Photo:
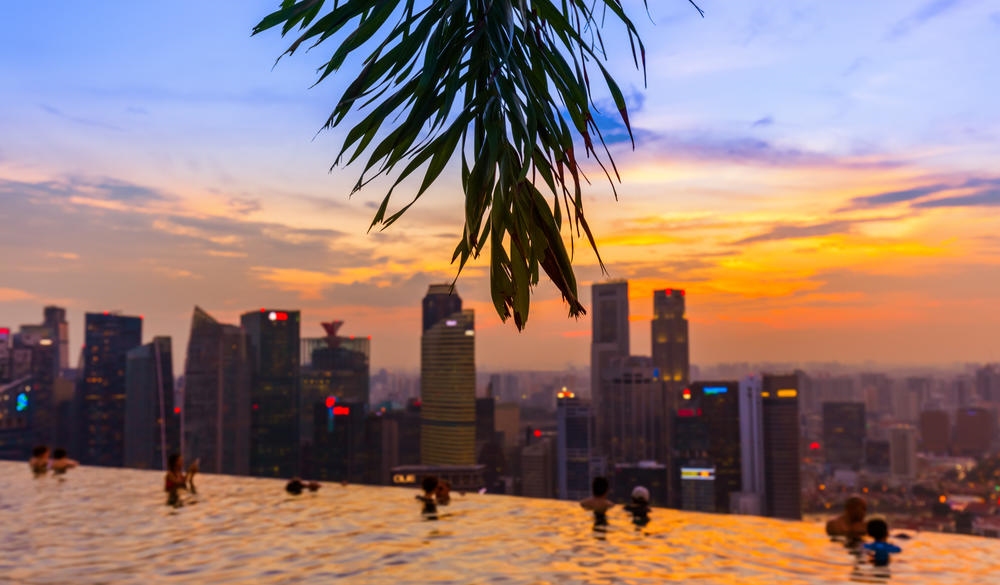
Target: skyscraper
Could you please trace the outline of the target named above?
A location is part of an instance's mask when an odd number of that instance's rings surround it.
[[[920,449],[925,452],[944,455],[949,453],[951,440],[950,418],[947,412],[942,410],[931,410],[920,413]]]
[[[427,295],[422,300],[422,329],[425,333],[438,323],[449,318],[454,314],[462,311],[462,300],[452,285],[444,284],[430,285]]]
[[[174,406],[174,387],[173,364],[170,337],[155,337],[152,342],[133,349],[127,353],[126,372],[126,400],[124,452],[124,466],[136,468],[165,470],[168,454],[180,452],[180,429],[181,409]]]
[[[57,358],[55,366],[57,368],[57,372],[69,368],[69,343],[68,324],[66,320],[66,309],[55,306],[46,306],[43,311],[44,317],[44,323],[50,330],[53,344],[57,349]]]
[[[996,414],[990,410],[983,408],[957,409],[955,418],[954,437],[952,444],[953,454],[974,457],[981,457],[989,451],[996,431]]]
[[[742,472],[739,391],[739,383],[734,381],[693,382],[689,389],[702,412],[701,419],[706,427],[708,439],[708,457],[714,468],[715,510],[719,512],[730,512],[731,493],[739,493],[742,489]]]
[[[654,290],[653,301],[653,319],[651,324],[653,365],[659,369],[660,377],[668,382],[668,387],[674,392],[678,392],[689,383],[690,374],[689,351],[689,331],[685,305],[685,291],[678,289]]]
[[[890,458],[890,473],[892,478],[897,481],[906,483],[915,479],[917,474],[916,465],[916,432],[913,427],[906,425],[897,425],[889,430]]]
[[[250,472],[251,379],[247,335],[239,326],[222,324],[198,307],[194,308],[184,374],[183,425],[184,455],[190,460],[201,458],[200,469],[205,472],[248,476]]]
[[[628,281],[621,280],[602,283],[593,283],[592,288],[591,399],[596,419],[597,446],[600,451],[606,449],[609,441],[608,433],[605,427],[603,396],[605,372],[612,359],[630,356]],[[608,452],[599,454],[609,456]]]
[[[741,379],[739,383],[739,409],[741,483],[742,489],[738,494],[731,494],[730,511],[737,514],[760,515],[764,514],[766,490],[763,415],[763,381],[759,375],[751,375]]]
[[[241,324],[248,337],[252,374],[251,397],[251,440],[250,473],[255,476],[276,477],[290,477],[297,474],[300,464],[300,315],[298,311],[262,309],[241,315]]]
[[[495,416],[496,400],[491,396],[476,398],[475,405],[475,424],[476,431],[475,433],[476,450],[477,459],[484,445],[496,442],[497,436],[495,422]]]
[[[551,437],[541,437],[522,449],[521,461],[522,467],[522,495],[526,497],[541,498],[552,498],[556,496],[557,492],[554,470],[554,446]]]
[[[669,441],[669,403],[666,383],[656,377],[651,358],[638,356],[618,357],[613,358],[602,368],[601,401],[600,410],[595,410],[595,416],[605,431],[601,454],[609,458],[609,464],[635,463],[645,461],[667,462]]]
[[[576,397],[574,393],[560,392],[557,397],[557,477],[559,499],[580,500],[589,496],[591,488],[592,426],[591,408],[589,402]]]
[[[826,463],[835,467],[852,469],[856,470],[862,465],[864,458],[864,443],[866,436],[866,419],[865,404],[858,402],[824,402],[822,407],[823,417],[823,446]]]
[[[800,442],[800,428],[798,402],[798,374],[784,375],[763,375],[762,401],[765,477],[766,489],[765,506],[768,516],[787,519],[801,519]]]
[[[80,459],[83,464],[121,467],[124,462],[124,437],[126,397],[125,374],[128,351],[140,345],[142,336],[142,318],[106,313],[87,313],[83,370],[79,379],[77,393],[81,447]]]
[[[424,302],[423,322],[425,326],[421,339],[421,461],[423,465],[472,465],[476,464],[475,339],[474,314],[472,310],[461,310],[445,315],[442,306],[452,309],[462,303],[456,292],[450,297],[443,296],[443,291],[451,288],[446,285],[432,285]]]

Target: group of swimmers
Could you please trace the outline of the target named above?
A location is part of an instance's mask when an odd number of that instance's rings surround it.
[[[63,476],[68,470],[77,466],[78,462],[68,458],[68,452],[64,449],[58,448],[50,452],[49,446],[40,445],[33,448],[29,464],[32,473],[36,478],[45,476],[50,470],[54,476]]]
[[[581,501],[581,507],[594,513],[594,530],[606,530],[608,525],[607,512],[616,505],[609,499],[610,489],[610,482],[605,477],[596,477],[592,482],[592,496]],[[636,486],[631,493],[631,502],[623,507],[630,516],[637,531],[650,524],[650,495],[648,489],[642,486]]]
[[[429,519],[437,519],[437,506],[446,506],[450,504],[450,497],[451,485],[449,481],[440,479],[435,476],[427,476],[422,479],[421,485],[423,492],[415,498],[423,504],[422,514]]]
[[[889,532],[889,526],[885,519],[877,517],[866,520],[867,510],[867,502],[859,496],[853,496],[846,501],[843,513],[827,522],[826,531],[829,536],[836,538],[843,538],[848,547],[854,549],[860,548],[868,553],[873,565],[877,567],[887,567],[890,562],[891,555],[902,552],[900,547],[888,542]],[[864,543],[865,536],[872,538],[872,542]]]

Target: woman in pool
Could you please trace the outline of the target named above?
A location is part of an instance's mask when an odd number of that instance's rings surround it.
[[[607,498],[610,491],[610,485],[607,479],[603,477],[596,477],[592,483],[592,497],[579,502],[584,509],[592,511],[594,515],[594,528],[597,530],[603,530],[608,526],[607,515],[607,511],[616,505]]]
[[[193,479],[198,469],[198,462],[193,463],[185,474],[183,470],[183,457],[178,454],[171,454],[168,459],[168,469],[165,479],[165,490],[168,494],[167,504],[171,506],[179,507],[183,504],[180,499],[179,491],[190,489],[191,493],[195,493]]]
[[[429,519],[437,519],[436,496],[439,484],[439,479],[435,476],[427,476],[422,479],[421,487],[423,491],[423,495],[417,495],[416,499],[420,501],[424,504],[422,514]]]
[[[53,475],[62,475],[66,474],[67,470],[78,466],[78,462],[68,458],[67,450],[60,448],[56,448],[53,453],[53,460],[51,464]]]
[[[44,445],[38,445],[32,451],[32,456],[29,460],[29,465],[32,473],[36,478],[44,476],[47,472],[49,468],[49,458],[50,452],[48,447]]]

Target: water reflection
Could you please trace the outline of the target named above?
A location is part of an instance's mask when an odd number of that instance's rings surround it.
[[[653,509],[650,523],[639,533],[624,509],[608,512],[609,528],[595,538],[592,515],[575,503],[470,494],[454,500],[436,523],[423,522],[413,490],[325,484],[318,493],[289,498],[282,481],[199,475],[199,504],[175,509],[164,506],[162,473],[90,468],[71,469],[65,482],[32,478],[26,462],[0,464],[0,583],[119,583],[149,585],[157,583],[328,583],[341,578],[347,583],[396,585],[419,582],[451,584],[625,584],[683,582],[712,584],[843,583],[853,579],[886,579],[826,537],[822,525]],[[983,575],[1000,575],[1000,541],[921,533],[906,543],[905,551],[893,558],[891,584],[968,584]]]

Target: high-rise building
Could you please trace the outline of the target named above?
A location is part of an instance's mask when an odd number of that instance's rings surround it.
[[[30,376],[24,376],[17,380],[0,384],[0,459],[23,460],[30,456],[32,447],[37,444],[32,437],[31,402],[32,381]]]
[[[308,476],[323,481],[338,481],[361,482],[367,479],[368,470],[365,462],[366,454],[366,404],[358,404],[342,403],[331,397],[328,402],[312,405],[314,437],[307,458]]]
[[[51,337],[53,329],[44,326],[22,326],[20,332],[13,337],[13,354],[18,356],[18,366],[11,371],[17,374],[14,379],[20,379],[24,376],[30,376],[29,408],[23,412],[28,418],[29,428],[28,437],[33,444],[52,444],[57,438],[57,425],[55,387],[59,377],[58,358],[59,345],[57,341]]]
[[[12,368],[11,359],[10,336],[10,329],[7,327],[0,327],[0,384],[11,382]]]
[[[730,512],[749,515],[763,515],[766,495],[763,414],[762,396],[763,392],[763,383],[760,376],[752,375],[741,379],[739,383],[739,422],[740,444],[741,488],[740,493],[730,494]]]
[[[425,333],[441,321],[452,318],[452,315],[462,312],[462,300],[452,285],[444,284],[430,285],[427,295],[422,300],[422,332]]]
[[[180,453],[180,431],[181,409],[174,406],[174,383],[172,354],[170,337],[155,337],[151,343],[134,348],[127,353],[125,383],[126,381],[124,459],[124,466],[133,468],[165,470],[167,457],[172,453]]]
[[[496,432],[502,435],[505,448],[511,449],[519,447],[521,443],[520,418],[520,407],[517,403],[507,402],[500,402],[495,405],[494,416]]]
[[[592,288],[592,333],[591,356],[591,400],[595,415],[595,428],[598,440],[596,445],[599,450],[607,449],[610,439],[605,427],[604,406],[604,399],[606,371],[613,359],[627,357],[630,353],[628,282],[623,280],[601,283],[593,283]],[[610,454],[601,452],[606,456]]]
[[[680,468],[680,508],[684,510],[703,512],[718,512],[715,482],[715,469],[708,461],[688,460]]]
[[[554,459],[554,444],[550,437],[542,437],[523,448],[521,457],[522,473],[522,495],[526,497],[543,498],[554,498],[557,494],[556,479],[554,475],[555,464]]]
[[[475,451],[478,459],[479,454],[484,446],[497,440],[497,435],[495,421],[496,400],[491,396],[476,398],[475,407],[475,439],[476,447]]]
[[[742,491],[741,425],[739,397],[739,383],[734,381],[718,381],[714,382],[696,382],[691,384],[688,390],[683,391],[681,402],[694,402],[701,411],[701,420],[705,426],[708,439],[708,458],[714,468],[715,512],[726,512],[730,510],[731,494]]]
[[[864,457],[864,442],[866,438],[866,417],[865,404],[858,402],[824,402],[822,407],[823,417],[823,446],[826,463],[836,468],[858,469],[862,464]]]
[[[865,468],[869,473],[880,474],[888,474],[890,470],[891,458],[891,453],[890,442],[886,440],[874,440],[868,439],[865,444]]]
[[[889,430],[890,456],[890,474],[894,480],[906,482],[911,481],[917,477],[916,460],[916,432],[913,427],[906,425],[897,425]]]
[[[954,434],[952,445],[953,454],[971,457],[980,457],[989,452],[996,432],[996,414],[991,410],[984,408],[970,408],[956,410]]]
[[[252,371],[251,399],[252,403],[250,473],[255,476],[276,477],[290,477],[296,475],[300,466],[300,315],[298,311],[262,309],[241,315],[241,324],[248,337]]]
[[[44,323],[50,330],[53,343],[57,350],[57,358],[56,363],[57,373],[69,368],[69,341],[68,324],[66,320],[66,309],[55,306],[46,306],[43,311],[44,319]]]
[[[801,519],[800,444],[800,429],[798,399],[798,374],[784,375],[764,375],[762,381],[762,417],[763,425],[765,481],[766,487],[765,506],[768,516],[787,519]]]
[[[182,451],[190,461],[201,458],[200,468],[204,472],[247,476],[250,472],[251,374],[246,333],[238,326],[221,324],[198,306],[194,308],[184,372],[184,387],[182,417],[184,447]]]
[[[669,400],[666,382],[657,378],[651,358],[646,357],[630,356],[612,358],[602,369],[601,400],[600,410],[595,408],[594,415],[599,427],[604,428],[603,445],[599,450],[613,464],[632,463],[647,461],[667,462],[669,442]]]
[[[984,400],[990,402],[1000,402],[1000,364],[990,364],[976,370],[976,377],[975,382],[978,395]]]
[[[591,491],[592,433],[593,421],[589,402],[577,397],[571,392],[560,392],[557,396],[557,468],[558,496],[564,500],[580,500],[589,496]]]
[[[690,382],[689,341],[689,331],[685,307],[685,291],[680,289],[654,290],[653,301],[653,318],[651,326],[652,342],[652,359],[654,367],[658,368],[660,377],[666,381],[671,391],[678,392]]]
[[[421,398],[422,402],[421,457],[422,465],[474,465],[476,461],[475,342],[474,312],[470,310],[449,313],[424,329],[421,339]],[[441,314],[441,303],[461,303],[456,293],[446,301],[441,297],[443,284],[431,287],[424,301],[424,326]]]
[[[142,318],[106,313],[86,313],[85,343],[83,368],[78,381],[77,397],[79,418],[80,459],[83,464],[120,467],[124,464],[124,441],[126,398],[125,375],[128,351],[140,345],[142,337]]]
[[[369,414],[366,422],[364,447],[365,451],[366,483],[377,485],[392,485],[392,469],[400,465],[399,449],[400,443],[398,421],[380,412]]]
[[[943,410],[930,410],[920,413],[920,450],[927,453],[944,455],[950,453],[951,433],[950,419],[947,412]]]

